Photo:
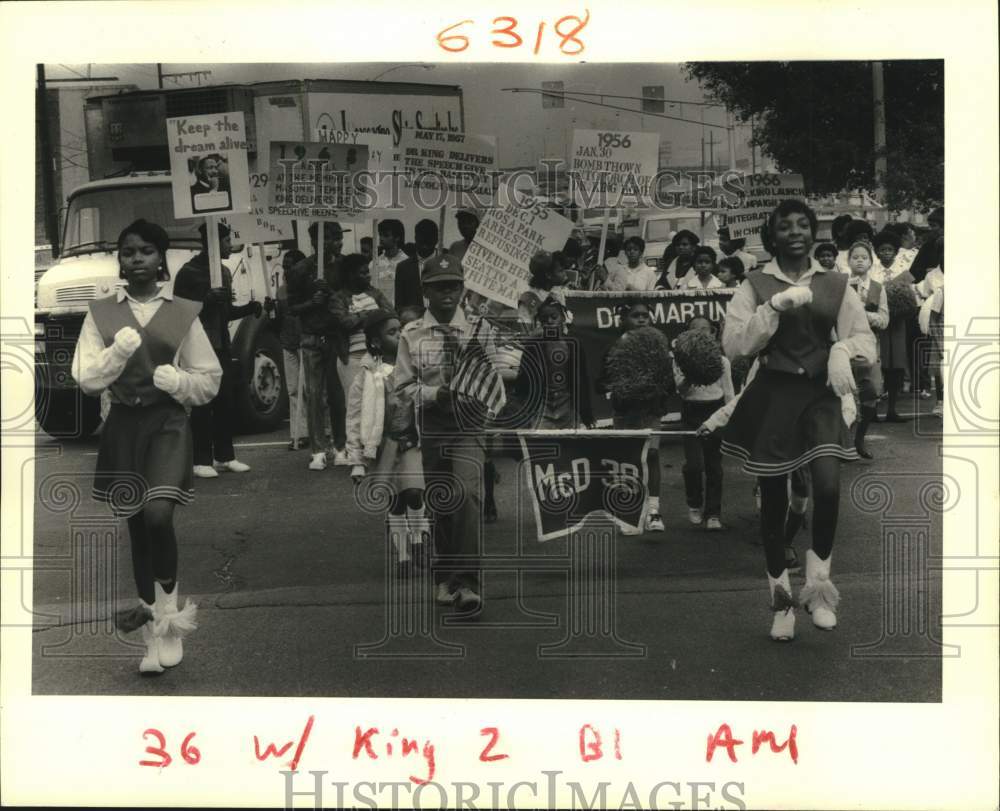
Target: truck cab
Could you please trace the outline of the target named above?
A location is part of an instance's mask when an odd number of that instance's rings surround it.
[[[163,226],[171,239],[166,260],[171,279],[201,247],[197,220],[175,220],[169,173],[156,171],[130,174],[83,184],[72,192],[68,200],[59,258],[36,281],[35,334],[36,390],[36,418],[45,432],[64,439],[92,434],[101,419],[100,401],[80,393],[70,373],[75,345],[91,300],[113,294],[123,282],[118,276],[117,240],[122,228],[140,217]],[[283,380],[282,350],[272,321],[265,315],[260,318],[248,317],[229,323],[240,382],[236,396],[241,429],[261,432],[278,426],[288,405]],[[234,253],[225,263],[232,274],[236,304],[244,304],[252,298],[263,301],[266,285],[257,246],[234,246]],[[280,245],[264,246],[268,271],[273,277],[280,251]]]

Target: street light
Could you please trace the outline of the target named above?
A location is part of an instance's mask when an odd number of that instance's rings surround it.
[[[391,67],[381,72],[367,81],[376,81],[391,72],[401,69],[411,67],[419,67],[426,70],[432,70],[435,68],[435,64],[424,63],[405,63]]]

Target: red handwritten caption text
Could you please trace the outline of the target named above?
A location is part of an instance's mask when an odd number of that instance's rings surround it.
[[[352,750],[352,760],[399,761],[418,764],[418,768],[409,767],[417,774],[409,774],[407,779],[418,785],[432,782],[437,772],[436,749],[432,740],[402,735],[397,727],[386,733],[375,727],[355,726]],[[303,756],[316,719],[310,714],[297,740],[289,740],[282,743],[262,742],[258,736],[253,735],[253,754],[258,762],[273,760],[296,772]],[[601,760],[607,753],[616,760],[623,760],[622,736],[618,727],[611,730],[610,745],[605,745],[608,729],[603,736],[600,730],[588,722],[579,727],[577,742],[579,759],[585,763]],[[512,758],[498,727],[488,726],[478,730],[481,737],[478,759],[485,764]],[[752,735],[751,752],[755,756],[763,744],[767,744],[772,753],[788,752],[793,763],[798,763],[797,728],[793,724],[784,743],[778,743],[773,733],[767,730],[755,730]],[[137,765],[162,769],[170,766],[175,758],[169,753],[167,738],[159,729],[149,728],[143,732],[143,740],[155,739],[157,745],[146,745],[145,752],[157,759],[139,760]],[[733,763],[738,763],[737,747],[745,745],[745,741],[734,738],[730,725],[723,723],[707,740],[706,762],[711,762],[717,748],[724,749]],[[178,752],[183,762],[192,766],[201,763],[202,753],[192,742],[197,732],[191,731],[182,740]],[[291,759],[281,763],[281,759],[294,747]]]
[[[534,30],[533,47],[533,54],[538,55],[541,51],[544,41],[558,40],[555,46],[560,54],[574,56],[584,52],[586,46],[580,36],[590,19],[589,9],[585,9],[582,17],[574,15],[566,15],[553,22],[552,27],[555,36],[545,36],[547,22],[543,20],[538,22]],[[489,44],[498,49],[511,49],[526,46],[531,47],[519,33],[521,29],[519,19],[509,16],[500,16],[492,19]],[[469,32],[468,26],[478,26],[474,20],[466,19],[455,23],[439,31],[436,38],[439,47],[443,50],[452,53],[460,53],[470,47],[470,37],[465,33],[459,33],[459,29]]]

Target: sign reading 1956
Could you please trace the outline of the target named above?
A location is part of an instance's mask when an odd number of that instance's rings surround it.
[[[555,46],[560,54],[574,56],[584,52],[586,46],[580,36],[590,19],[589,9],[584,9],[584,16],[566,15],[553,22],[552,27],[558,40]],[[510,16],[500,16],[493,19],[491,25],[496,26],[488,32],[493,38],[489,40],[489,44],[496,48],[505,49],[519,48],[527,44],[519,32],[520,23],[517,18]],[[463,52],[470,47],[470,37],[455,30],[465,26],[478,24],[473,19],[467,19],[455,23],[441,30],[436,37],[437,43],[441,49],[451,53]],[[538,55],[542,48],[547,22],[541,19],[534,30],[533,54]]]

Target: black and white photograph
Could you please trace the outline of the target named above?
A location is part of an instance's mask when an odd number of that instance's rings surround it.
[[[996,472],[998,387],[996,41],[984,52],[983,131],[969,133],[969,62],[954,49],[877,47],[883,9],[866,51],[750,49],[735,28],[731,55],[705,45],[657,56],[606,44],[598,29],[661,13],[599,4],[590,8],[438,8],[412,24],[428,32],[413,58],[382,43],[343,58],[306,47],[301,61],[256,59],[253,47],[171,62],[24,52],[6,80],[28,104],[34,147],[34,293],[4,300],[4,656],[19,647],[16,720],[60,700],[81,708],[81,737],[125,760],[99,768],[130,773],[96,803],[128,803],[157,771],[167,779],[146,804],[260,803],[295,806],[442,807],[995,807],[997,644]],[[875,785],[883,748],[917,746],[918,730],[983,760],[965,804],[925,774],[901,792],[850,790],[851,777]],[[967,700],[982,695],[982,728],[948,726],[960,668]],[[678,769],[657,766],[652,751],[672,712],[687,713],[673,742]],[[11,801],[68,803],[22,773]],[[238,748],[198,709],[207,698],[242,731]],[[976,3],[973,18],[996,27],[996,10]],[[957,266],[945,310],[945,256]],[[774,781],[811,781],[779,794]]]

